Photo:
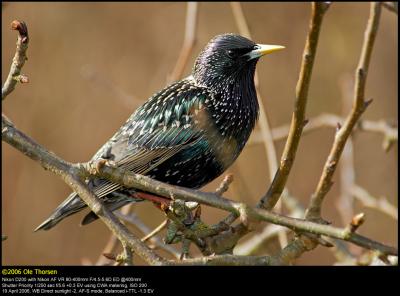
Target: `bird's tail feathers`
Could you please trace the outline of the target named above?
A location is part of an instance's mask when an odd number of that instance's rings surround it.
[[[35,232],[39,230],[48,230],[52,228],[62,220],[67,217],[81,210],[87,206],[76,193],[71,193],[66,200],[61,203],[56,209],[50,217],[37,227],[34,231]]]

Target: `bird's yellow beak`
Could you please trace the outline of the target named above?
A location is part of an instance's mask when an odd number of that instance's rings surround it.
[[[284,46],[276,45],[271,45],[257,44],[255,48],[255,49],[248,53],[250,59],[258,58],[264,55],[269,54],[273,52],[281,50],[285,48]]]
[[[256,52],[260,54],[261,56],[264,55],[277,51],[281,50],[285,48],[284,46],[276,45],[269,45],[259,44],[257,45],[259,48],[253,51]]]

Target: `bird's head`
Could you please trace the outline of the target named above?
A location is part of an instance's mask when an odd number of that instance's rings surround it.
[[[255,66],[259,58],[264,55],[283,49],[283,46],[275,45],[269,45],[257,44],[241,35],[231,34],[226,34],[218,35],[211,40],[197,58],[192,72],[193,76],[198,83],[212,88],[227,83],[233,83],[242,77],[254,77]]]

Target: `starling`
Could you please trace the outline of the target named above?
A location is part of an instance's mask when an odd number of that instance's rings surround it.
[[[151,97],[129,117],[126,122],[109,141],[105,143],[91,160],[107,159],[119,167],[167,183],[195,189],[203,186],[222,174],[238,157],[254,128],[258,117],[259,107],[254,82],[254,75],[257,62],[261,56],[285,48],[282,46],[257,44],[247,38],[234,34],[224,34],[214,37],[196,59],[191,75],[179,81],[174,82]],[[104,179],[92,179],[87,184],[109,209],[113,211],[129,203],[141,201],[144,199],[135,198],[135,189],[130,189]],[[87,206],[76,193],[72,193],[64,202],[59,205],[51,216],[34,230],[49,230],[64,218],[82,210]],[[97,219],[95,213],[91,212],[82,220],[82,226]]]

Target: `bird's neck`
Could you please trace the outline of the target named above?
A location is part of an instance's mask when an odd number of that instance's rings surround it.
[[[258,117],[259,109],[254,81],[255,64],[250,68],[233,74],[228,77],[221,76],[201,82],[201,85],[207,88],[213,95],[213,99],[206,104],[214,122],[222,137],[228,140],[234,140],[237,144],[237,151],[240,152],[243,148],[255,126],[256,121]]]

